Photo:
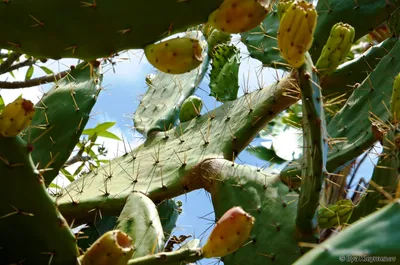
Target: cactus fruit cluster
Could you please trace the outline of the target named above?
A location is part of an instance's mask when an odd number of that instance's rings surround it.
[[[36,104],[21,97],[6,105],[0,100],[0,264],[165,265],[191,264],[206,258],[219,258],[225,265],[322,264],[339,264],[342,257],[386,258],[398,263],[400,232],[399,228],[400,168],[400,65],[399,16],[400,0],[318,0],[189,0],[119,1],[96,0],[80,1],[60,0],[56,1],[40,0],[33,1],[3,0],[0,6],[0,76],[7,73],[13,76],[16,70],[27,66],[26,80],[20,82],[0,81],[0,88],[21,88],[53,83]],[[146,139],[133,150],[126,148],[124,154],[109,161],[99,160],[78,176],[71,176],[66,169],[75,148],[84,149],[90,157],[98,157],[93,151],[86,149],[81,138],[102,90],[105,66],[129,49],[143,49],[145,57],[158,70],[145,78],[147,88],[133,117],[134,129]],[[175,197],[203,188],[210,195],[215,215],[214,227],[203,243],[197,236],[177,235],[177,221],[184,206]],[[300,159],[277,159],[277,152],[262,145],[257,149],[266,164],[255,166],[242,163],[241,152],[264,137],[266,132],[283,124],[301,129],[302,153]],[[239,75],[244,57],[235,40],[238,33],[251,58],[260,60],[263,67],[277,72],[276,80],[267,86],[258,81],[259,87],[239,95]],[[56,75],[43,65],[47,59],[77,58],[83,61]],[[362,164],[380,145],[379,154],[369,177],[359,171]],[[197,92],[200,87],[219,104],[214,110]],[[72,182],[58,190],[55,178],[62,174]],[[46,76],[31,78],[37,66],[46,72]],[[78,152],[77,159],[83,161],[85,156]],[[208,86],[202,85],[208,72]]]

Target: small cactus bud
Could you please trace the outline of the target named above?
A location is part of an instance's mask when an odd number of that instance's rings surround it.
[[[352,213],[354,206],[351,200],[346,199],[335,202],[337,203],[330,205],[326,207],[321,207],[318,212],[318,223],[320,229],[328,228],[332,228],[338,226],[344,225],[349,219]]]
[[[336,70],[339,65],[344,62],[349,52],[354,41],[355,31],[353,27],[349,25],[340,22],[334,25],[331,30],[330,35],[322,51],[321,55],[316,64],[316,67],[321,74],[328,74]]]
[[[285,11],[280,21],[280,25],[278,33],[278,45],[281,56],[294,68],[299,68],[304,64],[305,54],[311,47],[313,40],[313,35],[315,30],[317,19],[317,13],[313,5],[304,1],[294,1]]]
[[[103,235],[86,251],[84,255],[80,257],[80,261],[82,265],[126,265],[132,256],[134,251],[132,243],[132,239],[126,234],[118,230],[113,230],[108,232]]]
[[[193,95],[189,97],[184,101],[180,110],[180,120],[181,122],[185,122],[190,120],[198,116],[200,113],[202,109],[203,104],[201,98],[198,97]]]
[[[203,49],[199,40],[185,37],[181,38],[177,38],[169,40],[155,44],[151,44],[145,47],[144,51],[147,59],[154,67],[163,72],[173,74],[182,74],[190,71],[198,67],[203,60]]]
[[[21,131],[29,126],[32,120],[35,111],[33,103],[31,101],[21,98],[17,98],[15,101],[5,106],[0,116],[0,134],[5,137],[14,137],[18,135]]]
[[[206,244],[202,247],[204,258],[218,257],[222,257],[232,253],[236,251],[245,243],[249,236],[255,221],[254,217],[247,213],[240,207],[233,207],[224,214],[219,220],[211,233]]]
[[[271,6],[271,0],[225,0],[218,9],[211,13],[208,19],[208,23],[212,26],[224,32],[229,33],[239,33],[251,30],[260,24],[264,20],[268,13]]]

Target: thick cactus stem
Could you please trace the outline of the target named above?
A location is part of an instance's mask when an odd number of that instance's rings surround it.
[[[17,98],[16,100],[9,104],[5,106],[3,110],[0,115],[0,134],[5,137],[14,137],[20,134],[23,130],[29,126],[35,113],[35,109],[32,102],[28,100],[21,98]]]
[[[354,41],[355,31],[353,27],[347,24],[341,23],[337,23],[332,27],[331,32],[326,44],[323,49],[320,57],[317,62],[315,66],[321,74],[328,74],[334,71],[340,64],[344,62],[349,52]]]
[[[147,59],[154,67],[163,72],[173,74],[182,74],[190,71],[194,69],[200,65],[203,60],[202,49],[201,45],[199,40],[186,37],[181,38],[177,38],[146,46],[144,50]]]
[[[113,230],[106,233],[95,242],[80,259],[82,265],[126,265],[130,259],[132,255],[134,250],[132,244],[132,239],[128,235],[124,233],[119,230]]]
[[[287,9],[280,21],[280,25],[278,33],[278,45],[281,56],[294,68],[299,68],[304,64],[305,54],[311,47],[313,40],[313,36],[318,16],[313,4],[302,1],[294,1]]]
[[[249,236],[255,222],[255,218],[249,214],[245,212],[242,208],[237,206],[232,208],[225,213],[219,220],[213,230],[207,242],[202,249],[204,257],[208,258],[215,257],[222,257],[231,254],[237,250],[245,243]]]
[[[224,0],[220,7],[209,15],[208,23],[212,26],[224,32],[231,33],[239,33],[247,31],[252,29],[261,23],[267,15],[269,11],[271,4],[272,0],[243,0],[239,1],[235,0]]]

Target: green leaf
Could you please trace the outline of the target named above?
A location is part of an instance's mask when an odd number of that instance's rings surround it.
[[[281,158],[278,156],[273,148],[269,149],[263,146],[258,146],[254,147],[250,147],[246,149],[249,153],[255,156],[260,159],[270,162],[270,163],[281,164],[286,162],[286,160]]]
[[[61,168],[60,171],[70,182],[73,182],[75,179],[73,175],[68,171],[64,168]]]
[[[34,72],[34,67],[31,65],[28,69],[26,73],[25,80],[26,81],[30,80]]]
[[[98,135],[99,137],[103,137],[117,140],[121,141],[121,139],[119,137],[112,133],[107,131],[102,131],[104,132],[99,132]]]
[[[81,172],[85,164],[85,162],[82,162],[81,164],[76,170],[73,175],[76,176]]]
[[[49,75],[53,74],[53,71],[48,68],[44,66],[40,66],[40,67],[45,73]]]
[[[4,101],[1,95],[0,96],[0,114],[1,112],[4,108],[5,106]]]
[[[110,128],[116,124],[116,122],[106,122],[99,124],[93,129],[97,132],[107,131]]]
[[[48,186],[51,188],[62,189],[62,188],[54,183],[52,183]]]

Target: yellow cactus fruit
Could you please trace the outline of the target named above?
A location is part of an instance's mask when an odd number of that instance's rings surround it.
[[[271,4],[272,0],[224,0],[220,7],[209,15],[208,22],[211,26],[221,31],[228,33],[239,33],[251,30],[260,24],[264,20],[268,13],[272,5]]]
[[[355,31],[353,27],[348,24],[346,24],[339,22],[332,27],[329,38],[328,39],[315,66],[321,74],[328,74],[336,70],[339,65],[344,62],[351,48],[354,41],[355,35]]]
[[[183,37],[179,38],[172,39],[155,44],[151,44],[145,47],[144,51],[147,59],[154,67],[163,72],[173,74],[181,74],[192,70],[198,67],[203,60],[203,49],[199,40],[187,37]]]
[[[204,258],[218,257],[222,257],[232,253],[238,250],[247,240],[253,227],[255,220],[255,218],[246,212],[240,207],[233,207],[224,214],[219,220],[210,235],[207,242],[202,249]]]
[[[299,68],[304,64],[305,54],[311,47],[313,40],[313,36],[315,29],[318,15],[313,4],[302,1],[294,1],[285,11],[280,21],[280,25],[278,33],[278,45],[281,56],[294,68]]]
[[[5,106],[0,116],[0,134],[5,137],[14,137],[18,135],[21,131],[29,126],[32,120],[35,111],[33,103],[31,101],[21,98],[17,98],[15,101]]]
[[[132,239],[126,234],[119,230],[113,230],[107,232],[94,242],[84,255],[80,257],[80,261],[82,265],[126,265],[132,256],[134,251],[132,243]]]

